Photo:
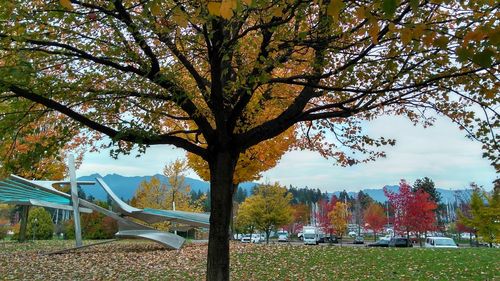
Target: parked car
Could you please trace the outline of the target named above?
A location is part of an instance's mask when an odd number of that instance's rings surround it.
[[[286,231],[279,231],[276,233],[278,238],[278,242],[287,242],[288,240],[288,232]]]
[[[329,237],[328,241],[331,243],[335,243],[335,244],[339,243],[339,240],[337,236],[335,235],[333,235]]]
[[[259,234],[244,234],[240,241],[243,243],[258,243],[262,242],[261,235]]]
[[[389,242],[389,247],[413,247],[413,243],[408,238],[400,237],[393,237]]]
[[[251,241],[251,236],[250,234],[246,234],[242,236],[240,241],[243,243],[250,243]]]
[[[279,234],[278,237],[278,242],[288,242],[288,235],[286,234]]]
[[[390,240],[385,239],[381,239],[381,240],[376,241],[378,242],[373,243],[366,245],[369,247],[388,247],[389,245]]]
[[[428,237],[427,236],[426,241],[424,246],[430,248],[458,248],[458,246],[453,239],[444,237]]]
[[[364,238],[361,236],[356,236],[354,240],[353,239],[353,244],[364,244]]]
[[[251,242],[254,243],[259,243],[263,242],[262,237],[261,239],[261,234],[252,234],[251,237]]]

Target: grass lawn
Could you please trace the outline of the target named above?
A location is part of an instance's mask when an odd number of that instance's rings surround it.
[[[417,248],[403,249],[325,246],[282,245],[256,245],[231,243],[231,280],[500,280],[500,249],[468,248],[447,250],[421,249]],[[44,255],[44,253],[72,246],[72,241],[53,240],[22,243],[6,242],[0,244],[0,280],[7,280],[196,280],[204,280],[205,266],[206,244],[190,244],[178,251],[169,251],[154,243],[142,241],[120,241],[96,246],[65,254],[51,255]]]

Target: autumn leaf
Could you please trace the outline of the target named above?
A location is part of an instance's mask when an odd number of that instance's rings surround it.
[[[209,14],[216,16],[220,16],[221,14],[221,2],[209,1],[207,6],[208,8]]]
[[[72,4],[70,0],[60,0],[60,2],[61,6],[62,6],[66,9],[72,11],[74,10],[74,6],[73,8]]]
[[[377,44],[378,43],[378,39],[379,31],[380,31],[379,26],[377,20],[372,20],[370,26],[369,30],[369,34],[371,37],[373,44]]]
[[[187,27],[188,23],[188,20],[186,14],[181,11],[180,9],[176,9],[173,14],[172,16],[172,20],[179,26],[184,28]]]
[[[233,15],[233,5],[232,1],[228,0],[223,0],[220,6],[220,14],[222,18],[226,19],[230,19]]]
[[[150,7],[150,11],[153,16],[161,16],[162,14],[161,7],[160,2],[159,4],[156,0],[155,3],[154,1]]]
[[[442,49],[446,49],[449,41],[448,37],[442,36],[438,38],[437,38],[433,41],[433,45]]]
[[[331,0],[327,7],[327,15],[331,16],[332,17],[334,21],[338,21],[340,12],[341,10],[344,6],[344,4],[342,0]]]

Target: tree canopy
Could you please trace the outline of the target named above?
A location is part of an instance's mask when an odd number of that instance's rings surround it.
[[[493,243],[496,243],[500,241],[500,190],[496,187],[490,194],[478,188],[473,191],[470,202],[470,210],[468,216],[462,212],[459,211],[459,222],[472,229],[476,230],[481,239],[489,244],[491,248]]]
[[[433,123],[432,111],[445,115],[484,145],[484,155],[498,168],[498,107],[499,11],[494,1],[393,0],[351,1],[256,0],[188,1],[157,0],[145,1],[130,0],[96,1],[70,0],[49,1],[7,0],[0,3],[0,124],[3,142],[12,140],[20,129],[38,123],[49,114],[57,116],[50,129],[67,136],[80,137],[85,145],[108,136],[115,156],[119,153],[129,153],[136,144],[141,152],[149,145],[168,144],[184,149],[207,161],[211,184],[211,224],[207,278],[211,280],[228,280],[229,264],[227,233],[231,214],[234,177],[240,156],[259,144],[293,129],[296,140],[292,147],[312,149],[347,166],[386,155],[378,146],[395,143],[392,139],[370,137],[362,131],[361,120],[370,120],[384,114],[402,115],[426,126]]]
[[[282,187],[277,183],[273,184],[256,186],[255,194],[247,198],[240,206],[238,210],[237,224],[240,229],[257,230],[265,232],[267,241],[269,241],[270,232],[288,224],[293,220],[293,210],[290,205],[292,195],[287,192],[286,188]]]
[[[348,210],[348,204],[343,202],[337,201],[334,206],[332,210],[330,211],[329,215],[331,222],[331,224],[336,235],[340,237],[341,237],[346,234],[347,234],[348,226],[348,222],[351,215],[349,211]]]
[[[383,231],[384,227],[388,222],[383,208],[380,204],[373,202],[367,207],[367,208],[364,213],[363,219],[364,217],[365,228],[369,229],[373,231],[375,240],[376,240],[376,234]]]

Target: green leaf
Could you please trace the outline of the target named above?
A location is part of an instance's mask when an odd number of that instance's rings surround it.
[[[419,0],[411,0],[409,1],[410,3],[411,8],[415,11],[418,9],[419,4]]]
[[[459,47],[456,49],[456,53],[458,57],[458,61],[462,62],[466,62],[472,55],[472,51],[467,48]]]
[[[494,53],[492,50],[488,49],[487,49],[483,51],[475,54],[472,57],[472,61],[477,64],[483,67],[491,67],[493,63],[493,59]]]
[[[382,5],[382,10],[386,15],[388,17],[392,17],[396,11],[398,4],[399,1],[397,0],[383,0]]]
[[[448,44],[449,40],[447,37],[443,36],[440,37],[434,40],[433,45],[442,49],[446,49]]]

